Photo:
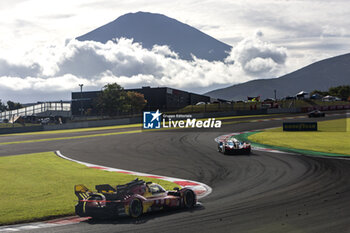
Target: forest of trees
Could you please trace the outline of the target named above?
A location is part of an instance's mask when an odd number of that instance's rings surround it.
[[[350,86],[348,85],[340,85],[342,86],[332,87],[327,90],[329,91],[325,91],[315,90],[310,93],[310,95],[317,94],[321,95],[322,96],[326,96],[328,95],[338,97],[342,99],[343,100],[349,100],[350,94]]]
[[[15,110],[23,107],[20,103],[11,101],[7,101],[7,103],[6,104],[1,101],[3,100],[0,100],[0,112],[10,110]]]

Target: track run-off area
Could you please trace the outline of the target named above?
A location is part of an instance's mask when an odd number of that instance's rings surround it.
[[[282,126],[283,121],[308,121],[337,119],[346,117],[345,113],[338,112],[323,119],[307,119],[304,114],[286,115],[256,116],[249,118],[240,118],[224,119],[221,130],[176,130],[142,131],[139,126],[124,128],[111,128],[78,132],[74,131],[9,135],[0,136],[0,156],[6,156],[59,150],[62,154],[72,159],[98,165],[126,170],[196,181],[212,187],[211,194],[199,200],[201,204],[190,210],[162,211],[145,215],[138,219],[125,218],[101,221],[87,220],[67,225],[54,225],[50,228],[34,229],[27,228],[25,232],[250,232],[318,232],[350,232],[349,218],[350,214],[350,160],[312,157],[305,155],[300,155],[254,150],[251,155],[241,155],[229,156],[217,152],[217,145],[214,139],[225,134],[270,128]]]

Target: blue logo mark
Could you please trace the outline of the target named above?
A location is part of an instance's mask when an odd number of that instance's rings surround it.
[[[159,112],[159,110],[155,111],[157,112],[152,111],[148,112],[143,112],[143,128],[146,129],[157,129],[161,128],[161,122],[160,117],[162,113]]]

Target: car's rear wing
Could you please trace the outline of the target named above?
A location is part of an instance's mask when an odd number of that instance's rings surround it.
[[[75,190],[75,194],[78,198],[80,200],[78,201],[83,200],[87,199],[90,195],[90,193],[92,193],[87,187],[81,184],[79,185],[75,185],[74,190]]]
[[[97,192],[102,193],[114,193],[116,192],[116,188],[115,190],[111,185],[107,184],[104,184],[100,185],[96,185],[95,187],[97,191]]]

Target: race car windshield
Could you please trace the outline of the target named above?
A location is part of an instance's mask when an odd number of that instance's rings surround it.
[[[154,184],[152,185],[150,185],[149,188],[151,193],[158,193],[165,192],[165,191],[160,185]]]
[[[234,145],[232,141],[230,141],[226,143],[228,144],[226,145],[233,146]]]

